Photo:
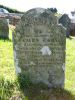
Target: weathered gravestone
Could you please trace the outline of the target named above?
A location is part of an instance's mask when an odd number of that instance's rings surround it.
[[[57,24],[57,18],[50,12],[45,9],[41,8],[35,8],[37,9],[32,9],[26,12],[21,19],[21,20],[16,27],[15,32],[13,36],[14,46],[14,55],[16,67],[16,72],[19,73],[24,73],[25,75],[29,75],[30,79],[34,84],[37,83],[43,83],[50,87],[62,87],[64,86],[65,72],[65,44],[66,38],[65,29],[61,26]]]
[[[1,18],[0,21],[0,38],[4,39],[8,39],[9,37],[9,28],[7,20],[5,18]]]

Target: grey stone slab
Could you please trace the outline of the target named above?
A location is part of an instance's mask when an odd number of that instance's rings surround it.
[[[64,87],[65,73],[65,50],[66,38],[66,34],[65,30],[63,26],[57,24],[57,19],[52,12],[48,11],[47,9],[39,8],[34,8],[36,9],[32,9],[26,12],[21,19],[21,20],[16,27],[15,31],[13,35],[14,51],[14,58],[16,70],[16,73],[21,74],[19,73],[23,73],[29,75],[30,79],[33,83],[39,83],[41,82],[45,84],[50,87]]]

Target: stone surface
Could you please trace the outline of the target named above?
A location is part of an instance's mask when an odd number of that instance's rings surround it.
[[[17,73],[24,73],[25,75],[29,75],[30,79],[33,83],[39,83],[41,82],[45,84],[50,87],[64,87],[65,73],[65,49],[66,35],[65,30],[62,26],[57,24],[57,18],[49,11],[45,9],[41,8],[35,8],[37,9],[32,9],[26,12],[21,19],[21,20],[16,27],[15,31],[13,35],[14,51],[14,56],[16,69]]]
[[[59,22],[60,23],[66,28],[66,36],[69,37],[70,33],[71,21],[67,14],[64,14],[60,17]]]
[[[4,19],[0,19],[0,38],[4,39],[8,39],[9,37],[9,29],[7,20],[3,18]]]

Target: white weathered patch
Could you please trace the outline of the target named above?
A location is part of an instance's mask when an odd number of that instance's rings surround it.
[[[32,61],[31,60],[30,65],[34,65],[36,64]]]
[[[52,52],[51,51],[48,46],[42,46],[44,47],[40,50],[42,53],[42,55],[51,55]]]
[[[64,72],[65,70],[65,63],[63,63],[62,68]]]
[[[18,67],[18,59],[16,57],[16,51],[14,49],[14,56],[15,64],[15,68],[16,74],[21,73],[21,69],[22,68]]]

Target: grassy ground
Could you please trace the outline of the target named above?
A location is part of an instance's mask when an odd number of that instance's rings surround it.
[[[66,47],[66,75],[65,88],[68,90],[73,91],[71,92],[75,93],[75,48],[74,44],[75,42],[75,38],[70,39],[72,40],[68,39],[67,38]]]
[[[64,90],[59,89],[55,89],[41,90],[37,87],[33,88],[30,88],[26,91],[28,91],[26,95],[26,93],[25,90],[23,94],[21,90],[20,91],[20,87],[17,79],[15,73],[14,63],[13,58],[13,48],[12,41],[6,40],[7,41],[0,40],[0,100],[9,100],[10,97],[11,99],[12,100],[20,100],[21,97],[22,99],[23,100],[75,100],[75,73],[75,45],[74,47],[75,43],[75,39],[73,38],[71,39],[67,39],[66,42],[67,40],[66,47],[66,71],[65,86]]]

